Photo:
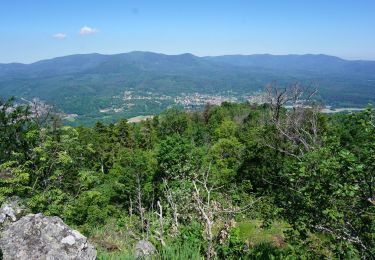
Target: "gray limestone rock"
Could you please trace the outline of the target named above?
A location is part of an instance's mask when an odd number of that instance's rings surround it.
[[[96,251],[83,235],[67,226],[59,217],[48,217],[41,214],[29,214],[17,221],[5,226],[0,239],[0,247],[2,251],[4,260],[10,259],[29,260],[63,260],[67,259],[88,260],[92,260],[96,258]]]
[[[156,253],[156,249],[152,243],[148,241],[144,240],[139,240],[141,241],[138,241],[135,247],[135,253],[137,258],[142,257],[144,257],[152,255],[152,254]]]
[[[4,203],[3,203],[0,209],[0,225],[3,225],[9,222],[13,222],[20,218],[24,210],[24,208],[22,205],[21,201],[18,197],[14,196],[7,199],[8,200]]]

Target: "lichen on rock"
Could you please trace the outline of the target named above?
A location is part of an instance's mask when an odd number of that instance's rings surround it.
[[[24,212],[24,208],[19,197],[14,196],[9,198],[2,204],[2,205],[0,209],[0,225],[3,225],[9,222],[13,222],[20,218],[23,212]]]
[[[96,249],[86,240],[88,239],[77,231],[72,229],[68,226],[58,217],[49,217],[42,214],[29,214],[15,222],[11,223],[5,227],[1,235],[0,242],[0,247],[2,251],[4,260],[10,259],[31,260],[41,259],[52,260],[63,259],[92,260],[96,258]]]

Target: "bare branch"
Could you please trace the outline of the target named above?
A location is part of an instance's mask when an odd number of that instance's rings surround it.
[[[303,88],[298,84],[293,85],[290,89],[282,88],[278,88],[272,84],[266,85],[266,90],[270,106],[271,115],[270,120],[268,123],[274,126],[278,134],[279,135],[275,137],[282,142],[276,142],[270,141],[266,146],[299,159],[320,144],[320,141],[318,137],[318,108],[313,100],[313,99],[317,92],[317,89],[309,90],[307,88]],[[279,147],[286,141],[289,145],[289,147]],[[281,113],[282,109],[286,112]]]

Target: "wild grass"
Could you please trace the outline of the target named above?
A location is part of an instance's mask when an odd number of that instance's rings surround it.
[[[126,225],[119,225],[118,221],[112,218],[105,226],[94,228],[90,231],[90,235],[89,239],[95,246],[97,250],[98,254],[98,259],[108,260],[127,259],[135,259],[135,257],[133,249],[136,242],[141,239],[138,234],[134,233],[134,228],[132,225],[132,221],[128,221]]]
[[[141,239],[141,236],[135,232],[137,223],[130,219],[127,219],[126,224],[120,226],[117,221],[113,219],[104,226],[90,230],[90,235],[89,239],[95,246],[97,250],[97,259],[102,260],[130,260],[137,259],[134,249],[134,245]],[[141,259],[154,260],[163,260],[173,259],[185,260],[196,259],[198,260],[203,259],[200,254],[200,245],[187,242],[177,243],[170,240],[165,246],[160,249],[158,253],[151,257]]]
[[[199,246],[191,244],[192,243],[186,243],[182,244],[173,244],[165,246],[162,250],[161,253],[160,259],[167,260],[172,260],[176,259],[183,260],[200,260],[205,258],[201,256]]]
[[[129,220],[126,225],[120,225],[114,220],[108,222],[105,226],[98,228],[92,229],[90,233],[90,241],[94,244],[97,249],[98,253],[97,259],[102,260],[128,260],[137,259],[134,252],[134,246],[141,237],[134,232],[134,227]],[[264,244],[269,244],[278,247],[282,247],[285,245],[283,232],[288,229],[288,225],[284,222],[280,221],[276,221],[266,228],[262,227],[262,221],[257,219],[250,220],[248,219],[237,223],[240,233],[240,239],[252,248]],[[146,259],[155,260],[182,259],[180,260],[201,259],[205,259],[202,257],[200,245],[196,245],[187,241],[177,243],[170,240],[166,246],[160,248],[159,252],[155,255]]]
[[[262,221],[255,219],[253,220],[245,220],[238,223],[237,224],[240,230],[240,239],[250,245],[254,246],[263,243],[271,243],[275,245],[280,247],[285,244],[284,237],[283,233],[288,229],[288,225],[284,222],[278,221],[273,222],[270,226],[266,228],[262,227]]]
[[[201,256],[199,248],[193,245],[183,244],[170,244],[172,245],[167,245],[157,254],[153,256],[142,258],[140,259],[151,260],[176,260],[174,259],[183,260],[202,260],[205,258]],[[131,251],[123,252],[108,252],[104,250],[99,249],[97,259],[100,260],[133,260],[138,259],[135,254]]]

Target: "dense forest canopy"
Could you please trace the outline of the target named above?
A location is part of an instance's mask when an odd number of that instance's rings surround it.
[[[247,259],[251,258],[268,259],[288,258],[295,259],[344,259],[375,258],[375,196],[374,192],[375,150],[375,135],[374,114],[371,106],[359,113],[328,115],[321,114],[311,106],[296,106],[289,110],[285,109],[279,101],[257,106],[246,103],[236,104],[224,103],[220,106],[207,105],[203,111],[189,112],[173,108],[139,123],[129,123],[124,118],[113,124],[96,123],[94,127],[72,127],[62,125],[58,117],[51,115],[42,120],[31,115],[28,106],[15,106],[13,99],[0,101],[0,201],[15,195],[22,198],[30,211],[59,216],[67,223],[74,226],[90,237],[100,251],[99,258],[118,257],[125,260],[131,253],[131,246],[135,240],[143,238],[152,241],[157,247],[161,259]],[[282,100],[286,97],[284,92],[269,90]]]

